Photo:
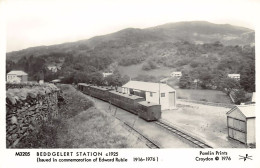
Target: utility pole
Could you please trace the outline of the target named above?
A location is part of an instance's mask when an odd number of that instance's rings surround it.
[[[160,103],[160,81],[159,83],[159,105]]]

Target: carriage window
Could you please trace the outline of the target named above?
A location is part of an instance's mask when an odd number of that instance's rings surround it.
[[[151,91],[150,93],[150,97],[153,97],[153,93]]]
[[[161,97],[165,97],[165,93],[161,93]]]

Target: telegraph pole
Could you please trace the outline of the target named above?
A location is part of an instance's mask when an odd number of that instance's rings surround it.
[[[160,103],[160,80],[159,82],[159,105]]]

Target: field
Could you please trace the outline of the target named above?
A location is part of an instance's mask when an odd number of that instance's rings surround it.
[[[231,99],[224,93],[222,91],[212,90],[204,90],[186,89],[181,89],[175,88],[177,93],[177,98],[180,99],[194,100],[201,101],[211,102],[218,103],[224,103],[228,104],[232,103]]]
[[[59,105],[59,118],[43,125],[38,133],[29,136],[24,139],[22,144],[19,148],[129,148],[129,147],[133,148],[137,147],[140,148],[147,147],[142,142],[133,144],[133,142],[136,142],[136,136],[130,135],[122,125],[124,125],[107,113],[96,108],[95,103],[90,100],[82,93],[78,91],[70,85],[61,85],[60,87],[63,92],[63,96],[65,99],[65,101]]]

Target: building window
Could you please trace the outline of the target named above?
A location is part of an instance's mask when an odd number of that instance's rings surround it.
[[[150,93],[150,97],[153,97],[153,93],[151,91]]]
[[[165,97],[165,93],[161,93],[161,97]]]

